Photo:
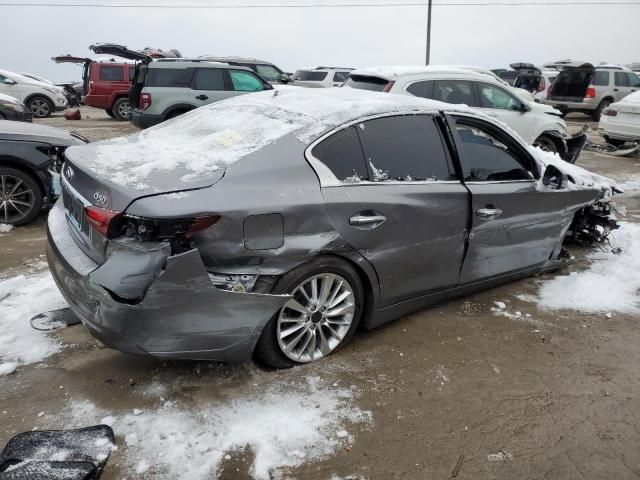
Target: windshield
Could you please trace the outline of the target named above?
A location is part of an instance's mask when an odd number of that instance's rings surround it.
[[[311,70],[299,70],[294,73],[293,80],[304,81],[320,81],[324,80],[327,76],[328,72],[315,71]]]
[[[269,81],[276,81],[280,80],[282,73],[279,69],[272,65],[258,64],[256,67],[257,72],[260,76]]]

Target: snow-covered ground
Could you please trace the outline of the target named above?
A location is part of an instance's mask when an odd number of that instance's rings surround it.
[[[124,414],[116,414],[85,400],[71,401],[62,417],[65,424],[49,423],[49,418],[44,416],[42,425],[51,428],[70,428],[102,423],[111,425],[119,439],[119,454],[123,455],[126,468],[132,476],[146,474],[144,478],[165,479],[187,479],[192,480],[218,478],[220,466],[236,452],[249,448],[253,456],[252,477],[267,480],[280,468],[296,466],[309,461],[325,458],[353,441],[354,424],[371,422],[371,414],[356,407],[353,402],[357,396],[355,388],[328,384],[318,377],[297,375],[295,370],[278,375],[268,371],[269,380],[246,389],[236,388],[226,400],[189,406],[166,400],[160,396],[164,389],[157,389],[154,408],[134,409]],[[54,416],[56,423],[61,417]]]
[[[21,364],[27,364],[40,361],[57,352],[63,347],[56,338],[31,328],[29,321],[32,316],[41,312],[65,307],[66,303],[59,292],[49,272],[29,277],[22,275],[5,280],[0,282],[0,376],[11,373]]]

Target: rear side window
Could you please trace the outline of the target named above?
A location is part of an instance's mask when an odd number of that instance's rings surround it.
[[[197,90],[208,90],[212,91],[219,90],[225,90],[224,73],[224,69],[205,68],[203,69],[196,69],[196,70],[192,84],[192,89]]]
[[[260,91],[264,90],[264,86],[262,81],[254,75],[246,71],[235,70],[231,70],[230,73],[232,83],[234,90],[239,91]]]
[[[353,182],[363,180],[368,180],[368,173],[359,138],[355,127],[350,127],[334,134],[324,140],[314,147],[311,154],[326,165],[338,179],[344,182]]]
[[[386,117],[366,121],[358,125],[366,160],[372,173],[372,180],[381,182],[393,180],[398,181],[450,180],[451,174],[440,134],[432,117],[427,115],[408,115],[406,116]]]
[[[629,86],[629,80],[626,73],[627,72],[617,71],[615,73],[614,81],[616,86]]]
[[[348,71],[344,71],[342,72],[336,72],[334,73],[333,82],[337,82],[342,83],[348,79],[349,73]]]
[[[365,90],[382,92],[385,88],[389,82],[384,79],[376,77],[365,76],[355,75],[351,75],[344,85],[353,88]]]
[[[146,75],[145,86],[150,87],[164,87],[187,88],[190,84],[193,68],[183,69],[149,68]]]
[[[465,104],[471,106],[475,106],[475,100],[472,83],[470,81],[458,80],[439,80],[435,82],[433,99],[452,104]]]
[[[592,83],[592,85],[597,86],[608,86],[609,84],[609,72],[607,71],[596,71],[593,78]]]
[[[320,81],[324,80],[327,76],[328,72],[312,71],[297,71],[294,76],[294,80],[307,81]]]
[[[413,83],[407,87],[407,92],[408,92],[415,96],[425,98],[433,98],[433,91],[434,81],[420,81]]]
[[[118,66],[100,65],[99,80],[104,81],[124,81],[124,71],[122,67]]]
[[[534,178],[519,158],[517,154],[511,150],[491,133],[476,126],[458,122],[456,126],[458,134],[463,146],[464,156],[463,172],[465,181],[505,181],[528,180]]]

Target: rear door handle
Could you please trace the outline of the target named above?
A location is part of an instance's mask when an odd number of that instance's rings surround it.
[[[497,208],[491,208],[487,207],[485,208],[481,208],[476,211],[476,215],[480,218],[484,220],[488,220],[496,218],[502,214],[502,210],[501,210]]]
[[[371,229],[376,228],[381,225],[386,221],[386,217],[382,215],[376,214],[365,214],[361,213],[353,216],[349,219],[349,224],[357,228],[367,229]]]
[[[616,88],[612,89],[616,92],[617,92],[620,90]]]
[[[195,97],[195,98],[199,100],[207,100],[208,98],[208,96],[202,94]]]

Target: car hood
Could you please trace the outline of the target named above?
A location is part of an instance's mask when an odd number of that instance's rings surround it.
[[[562,113],[558,110],[548,105],[537,102],[528,102],[533,111],[541,113],[545,113],[556,116],[561,117]]]
[[[0,140],[5,141],[17,141],[38,142],[58,146],[62,146],[85,145],[82,141],[65,130],[43,125],[25,122],[5,121],[0,122]]]

